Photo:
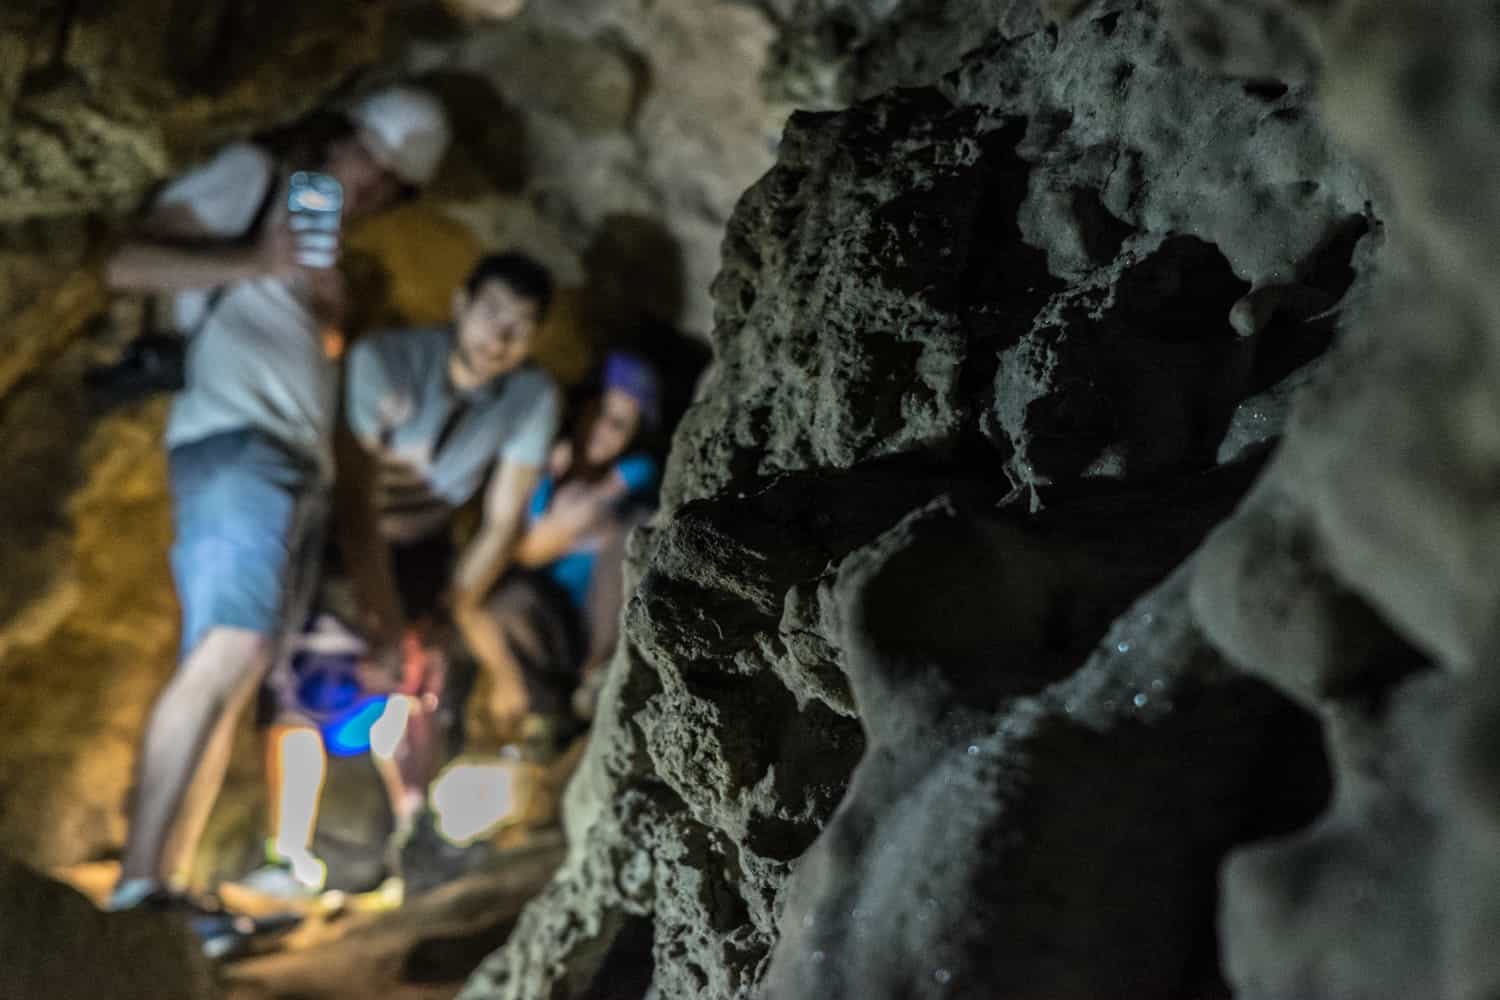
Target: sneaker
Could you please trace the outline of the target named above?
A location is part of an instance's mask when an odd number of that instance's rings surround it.
[[[235,882],[237,886],[261,896],[288,901],[304,901],[317,898],[325,889],[327,873],[326,864],[309,852],[298,856],[274,856],[264,865]]]
[[[139,909],[156,909],[158,904],[170,894],[165,884],[155,879],[145,878],[134,878],[119,881],[102,907],[107,912],[118,912]]]

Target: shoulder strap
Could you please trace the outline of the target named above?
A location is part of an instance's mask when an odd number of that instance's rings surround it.
[[[281,163],[273,159],[268,182],[265,190],[248,226],[234,242],[240,245],[247,246],[253,243],[262,229],[281,188]],[[227,286],[220,285],[212,289],[207,298],[203,312],[189,335],[195,335],[205,328],[222,300],[227,290]]]
[[[240,237],[241,241],[249,242],[254,240],[262,229],[281,188],[282,163],[278,160],[272,160],[269,180],[260,202],[249,224]]]

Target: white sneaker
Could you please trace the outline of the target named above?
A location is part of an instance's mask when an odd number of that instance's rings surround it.
[[[237,881],[237,885],[259,895],[288,900],[305,900],[315,898],[321,894],[326,884],[327,873],[326,864],[308,851],[295,855],[278,857]]]

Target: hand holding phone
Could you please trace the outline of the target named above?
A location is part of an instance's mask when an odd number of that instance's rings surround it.
[[[310,171],[299,171],[291,175],[288,186],[288,225],[297,242],[296,260],[304,267],[319,269],[332,268],[338,259],[343,198],[342,188],[337,179],[328,174]]]

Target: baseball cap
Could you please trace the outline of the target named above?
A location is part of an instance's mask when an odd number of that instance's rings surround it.
[[[365,95],[348,107],[345,113],[360,131],[361,140],[380,164],[408,184],[421,187],[431,181],[441,162],[451,139],[451,128],[441,103],[430,93],[415,87],[396,85]]]

